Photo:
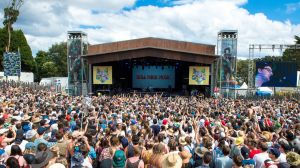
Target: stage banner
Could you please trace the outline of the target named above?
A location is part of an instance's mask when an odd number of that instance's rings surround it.
[[[297,86],[300,87],[300,71],[297,71]]]
[[[103,85],[108,84],[112,84],[112,66],[93,66],[93,84],[101,84]]]
[[[267,62],[259,61],[257,62],[256,63],[256,70],[255,83],[255,87],[296,87],[297,83],[297,72],[296,63],[294,62]]]
[[[189,66],[189,85],[209,85],[209,67],[205,66],[206,67],[202,66]]]
[[[132,76],[132,84],[133,88],[150,89],[150,90],[154,88],[174,88],[175,86],[175,67],[173,66],[135,66],[133,67]]]

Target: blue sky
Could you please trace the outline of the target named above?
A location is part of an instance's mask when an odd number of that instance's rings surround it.
[[[298,0],[248,0],[248,3],[242,6],[243,7],[248,10],[252,14],[261,12],[265,14],[269,19],[274,20],[284,21],[289,20],[293,23],[295,24],[299,24],[300,22],[300,1]]]

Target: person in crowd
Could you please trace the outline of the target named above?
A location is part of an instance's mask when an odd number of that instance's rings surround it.
[[[251,168],[280,167],[298,167],[300,162],[299,153],[300,145],[300,109],[299,100],[287,97],[283,99],[266,99],[256,100],[246,99],[208,98],[194,96],[186,97],[179,96],[167,97],[160,95],[119,94],[110,96],[103,95],[90,97],[90,103],[86,104],[83,97],[59,94],[46,89],[34,89],[26,87],[20,87],[8,82],[0,82],[0,163],[9,167],[43,168],[52,167],[76,167],[115,168],[135,167],[158,168],[172,167],[177,168],[189,168],[202,167],[219,168],[246,167]]]
[[[233,164],[233,160],[229,157],[230,151],[230,147],[228,146],[224,146],[223,145],[222,152],[225,155],[222,157],[220,157],[216,159],[216,167],[219,168],[232,168]]]

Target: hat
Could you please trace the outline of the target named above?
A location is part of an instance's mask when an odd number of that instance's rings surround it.
[[[131,125],[133,125],[137,124],[137,121],[132,119],[131,121]]]
[[[244,139],[242,137],[238,137],[237,139],[236,137],[235,144],[236,145],[240,145],[244,143]]]
[[[179,145],[180,143],[183,147],[184,146],[188,143],[185,141],[185,137],[180,137],[179,140]]]
[[[37,129],[37,133],[40,135],[44,134],[46,130],[44,127],[40,127]]]
[[[57,163],[50,165],[49,168],[67,168],[62,164],[60,163]]]
[[[25,121],[30,119],[32,117],[28,115],[26,114],[25,114],[22,119],[22,121]]]
[[[264,131],[262,133],[262,137],[268,141],[272,141],[273,136],[272,135],[270,132]]]
[[[244,135],[244,131],[239,131],[238,134],[239,137],[244,137],[245,133]]]
[[[169,129],[165,132],[170,136],[174,136],[174,130],[173,129]]]
[[[123,124],[122,119],[117,119],[117,124],[122,124],[122,122]]]
[[[162,168],[181,168],[182,164],[182,160],[178,153],[179,152],[173,152],[169,153],[163,156],[162,163]]]
[[[65,119],[68,121],[71,121],[71,116],[69,115],[67,115]]]
[[[226,136],[227,135],[223,132],[221,132],[220,135],[221,138],[225,138]]]
[[[295,166],[296,166],[300,165],[300,155],[298,153],[292,152],[288,152],[286,155],[286,159],[289,164]]]
[[[0,135],[5,133],[10,129],[3,128],[1,129],[0,130]]]
[[[39,117],[38,118],[34,118],[32,121],[32,123],[39,123],[41,120]]]
[[[28,164],[32,164],[35,160],[35,156],[32,154],[24,154],[23,157],[27,163]]]
[[[30,139],[34,137],[37,133],[35,130],[30,130],[26,132],[25,137],[26,139]]]
[[[243,146],[241,149],[241,153],[244,159],[248,159],[249,157],[250,151],[247,147]]]
[[[31,164],[32,168],[39,168],[43,167],[48,164],[49,160],[52,159],[53,155],[53,153],[51,151],[47,150],[48,151],[37,152],[35,156],[35,159],[32,165]]]
[[[207,148],[203,147],[198,147],[195,149],[195,153],[200,157],[203,158],[203,157],[206,152],[210,152],[209,151]]]
[[[163,125],[167,125],[168,124],[168,120],[167,119],[163,119],[162,123]]]
[[[35,149],[36,147],[36,145],[32,142],[28,142],[27,144],[26,142],[25,149]]]
[[[22,143],[22,139],[18,138],[16,138],[14,142],[16,144],[21,144]]]
[[[113,167],[124,167],[125,165],[126,159],[124,151],[120,150],[117,150],[114,155],[113,160]]]
[[[124,149],[125,149],[129,144],[128,140],[124,137],[121,139],[121,143]]]
[[[76,165],[81,165],[84,161],[84,157],[80,152],[76,152],[73,156],[71,160],[72,160],[72,162]]]
[[[275,148],[271,148],[270,150],[269,148],[269,153],[273,155],[277,158],[279,157],[281,153],[280,153],[279,149]]]

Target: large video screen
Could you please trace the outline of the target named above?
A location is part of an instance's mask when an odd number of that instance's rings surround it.
[[[100,84],[105,85],[112,84],[112,66],[93,66],[93,84]]]
[[[258,87],[262,87],[266,86],[273,87],[296,87],[297,81],[297,76],[296,63],[290,62],[256,62],[256,67],[255,86]]]
[[[189,85],[209,85],[209,68],[208,66],[202,67],[204,66],[190,66],[189,69]]]
[[[134,66],[133,68],[132,81],[133,88],[139,88],[143,89],[150,88],[170,88],[168,87],[174,88],[175,86],[175,67],[173,66]]]

